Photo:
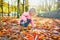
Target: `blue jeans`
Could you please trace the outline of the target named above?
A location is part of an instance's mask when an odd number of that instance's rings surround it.
[[[23,20],[20,21],[20,25],[26,27],[27,27],[31,21],[32,20],[28,19],[27,20],[26,24]]]

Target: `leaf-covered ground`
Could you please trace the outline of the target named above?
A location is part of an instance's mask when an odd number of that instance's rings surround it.
[[[18,24],[18,20],[20,20],[16,18],[4,17],[2,19],[1,17],[0,30],[0,40],[60,40],[60,20],[59,19],[47,18],[37,17],[33,17],[35,25],[37,26],[35,27],[31,27],[31,26],[30,24],[27,28],[22,30],[20,25]]]

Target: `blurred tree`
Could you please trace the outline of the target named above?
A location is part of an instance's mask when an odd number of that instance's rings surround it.
[[[18,0],[18,9],[17,14],[17,18],[19,18],[20,14],[20,0]]]
[[[9,1],[8,4],[8,17],[10,12],[9,9],[10,11],[9,6]]]
[[[23,2],[22,7],[23,5],[22,14],[24,11],[24,1],[26,0],[23,0]]]
[[[22,11],[23,7],[22,3],[20,3],[20,4],[20,16],[22,14],[23,10]]]
[[[17,12],[17,6],[12,5],[12,6],[8,8],[12,10],[9,11],[13,12]]]
[[[3,13],[7,13],[8,15],[9,11],[8,13],[9,9],[9,4],[5,2],[3,2]]]
[[[46,0],[45,2],[46,4],[45,5],[47,5],[48,11],[50,11],[55,10],[57,5],[56,4],[56,0]],[[47,6],[45,6],[45,7],[46,7]]]
[[[2,16],[3,18],[3,0],[0,0],[0,4]]]
[[[60,0],[58,0],[57,5],[58,10],[60,7]]]
[[[22,3],[20,3],[20,14],[24,13],[22,12],[27,12],[28,10],[28,5],[29,7],[28,2],[28,0],[22,0]]]
[[[2,16],[4,15],[3,14],[7,13],[9,17],[9,13],[12,12],[17,12],[18,9],[19,8],[15,5],[10,5],[8,0],[8,2],[7,2],[0,0],[0,15]],[[21,13],[19,13],[19,14],[20,14]],[[17,14],[18,14],[18,13],[17,13]],[[1,14],[2,14],[2,15],[1,15]]]
[[[25,12],[29,11],[28,10],[28,5],[29,7],[28,3],[28,0],[25,0]]]
[[[0,13],[2,11],[0,6]]]

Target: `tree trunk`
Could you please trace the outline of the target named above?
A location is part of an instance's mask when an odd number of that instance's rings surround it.
[[[1,4],[2,12],[1,11],[2,14],[2,18],[3,16],[3,0],[1,0]]]
[[[18,9],[17,14],[17,18],[19,18],[20,14],[20,3],[19,5],[20,1],[21,0],[18,0]]]
[[[8,18],[9,16],[9,1],[8,3]]]
[[[24,0],[23,1],[23,8],[22,9],[24,13]]]

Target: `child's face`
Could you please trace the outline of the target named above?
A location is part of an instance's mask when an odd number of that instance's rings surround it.
[[[29,12],[31,16],[34,16],[36,14],[33,12]]]

